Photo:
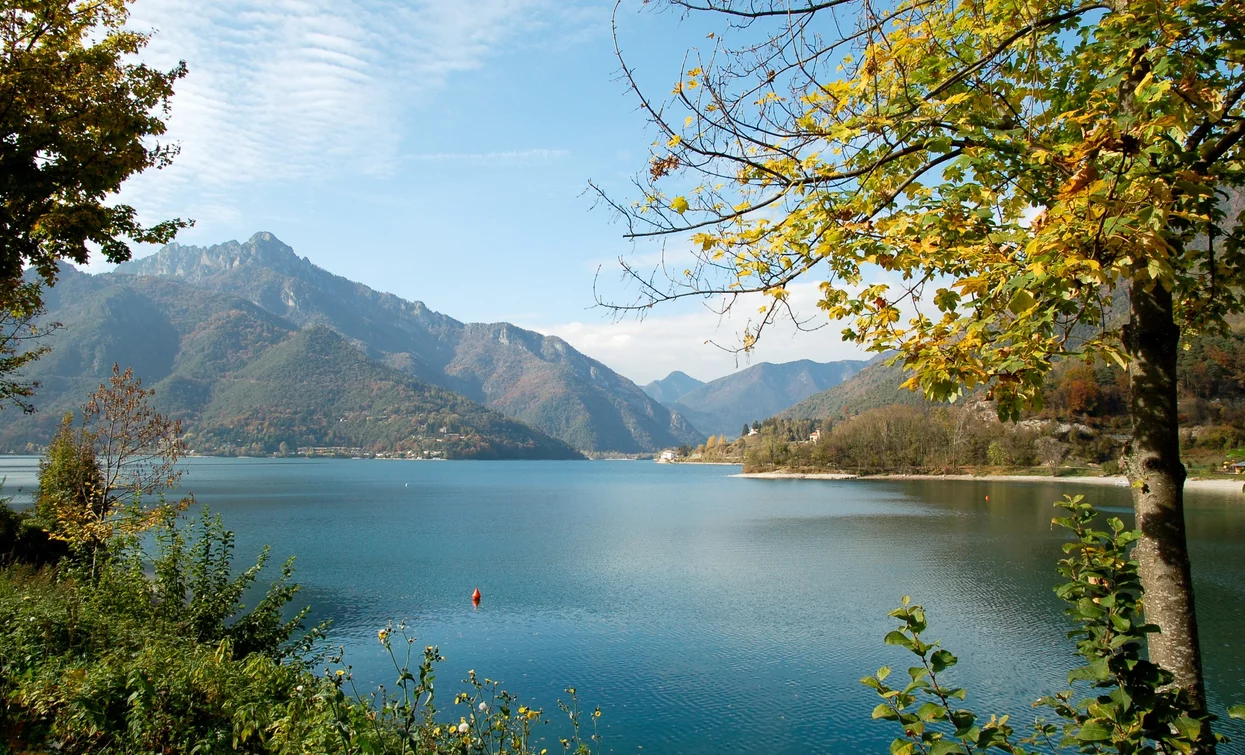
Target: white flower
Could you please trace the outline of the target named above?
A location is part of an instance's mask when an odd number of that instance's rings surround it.
[[[459,724],[457,728],[458,732],[464,734],[469,731],[469,724],[464,721]]]
[[[297,685],[295,689],[296,689],[297,692],[301,692],[305,690],[303,685]]]
[[[480,702],[478,706],[478,710],[481,712],[484,712],[488,710],[488,705],[484,702]]]

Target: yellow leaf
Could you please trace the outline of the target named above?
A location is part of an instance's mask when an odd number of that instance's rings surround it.
[[[681,215],[689,209],[689,204],[686,198],[682,196],[676,196],[670,204],[671,209]]]

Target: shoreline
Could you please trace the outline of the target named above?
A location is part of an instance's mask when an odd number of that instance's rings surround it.
[[[743,462],[717,461],[666,461],[656,460],[656,463],[670,465],[700,465],[723,466],[742,466]]]
[[[884,481],[927,480],[997,482],[1009,482],[1098,485],[1102,486],[1127,487],[1128,483],[1124,476],[1074,477],[1055,477],[1040,475],[988,475],[976,476],[968,474],[948,475],[926,474],[886,474],[862,476],[848,473],[832,473],[773,471],[735,474],[731,477],[754,479],[784,479]],[[1226,479],[1209,478],[1186,480],[1185,490],[1225,493],[1242,493],[1245,486],[1245,479]]]

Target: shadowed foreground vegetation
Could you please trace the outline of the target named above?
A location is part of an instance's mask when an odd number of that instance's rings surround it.
[[[233,535],[207,512],[189,526],[168,515],[150,533],[149,548],[137,537],[115,537],[109,544],[110,556],[93,578],[87,564],[71,558],[41,570],[15,563],[0,572],[0,752],[57,751],[65,752],[478,753],[539,753],[533,730],[544,721],[541,711],[523,706],[491,680],[472,678],[444,711],[434,694],[435,662],[442,660],[435,647],[417,648],[403,627],[381,629],[378,637],[395,661],[396,686],[363,694],[354,688],[349,668],[323,651],[322,626],[304,632],[305,611],[289,616],[289,605],[299,588],[290,581],[293,566],[287,562],[262,597],[247,608],[242,602],[268,560],[266,551],[251,568],[233,573]],[[589,751],[578,735],[579,716],[571,690],[572,729],[564,747],[571,752]]]

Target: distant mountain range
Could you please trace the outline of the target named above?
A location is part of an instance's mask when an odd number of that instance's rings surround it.
[[[678,371],[645,387],[650,396],[663,396],[663,403],[687,419],[700,430],[712,434],[738,435],[744,424],[768,418],[812,395],[843,382],[864,368],[869,362],[862,360],[849,360],[821,363],[805,359],[781,364],[760,363],[705,384]]]
[[[849,379],[824,391],[811,395],[798,403],[778,413],[778,417],[790,419],[813,419],[836,418],[853,415],[864,411],[894,404],[904,404],[922,406],[928,403],[921,392],[904,389],[899,386],[908,378],[900,365],[888,366],[880,360],[870,363]]]
[[[262,311],[300,328],[321,325],[338,333],[369,357],[403,373],[464,396],[585,451],[645,452],[701,440],[704,436],[683,418],[647,396],[638,386],[557,338],[525,330],[508,323],[466,324],[414,302],[374,290],[323,270],[268,233],[258,233],[245,243],[233,241],[208,247],[168,245],[154,255],[119,266],[112,277],[143,276],[177,280],[198,288],[241,297]]]
[[[692,377],[681,371],[672,372],[663,379],[652,381],[643,387],[644,392],[656,401],[669,405],[696,389],[705,385],[705,382]]]
[[[57,286],[47,291],[48,319],[66,325],[48,341],[53,351],[34,364],[28,375],[43,383],[36,400],[41,412],[29,418],[7,413],[0,429],[0,449],[45,443],[63,411],[77,407],[117,361],[157,388],[159,406],[185,419],[207,447],[275,444],[278,434],[287,445],[384,446],[406,437],[406,444],[435,443],[435,449],[479,457],[568,457],[579,451],[649,452],[705,437],[682,417],[647,396],[638,386],[560,340],[504,323],[468,325],[414,303],[331,274],[303,259],[269,233],[258,233],[245,243],[231,242],[205,248],[171,244],[150,257],[122,265],[113,273],[91,276],[66,267]],[[371,398],[352,389],[365,385]]]
[[[28,374],[42,383],[35,399],[40,411],[28,416],[6,410],[0,432],[0,450],[15,451],[47,442],[64,412],[75,410],[110,373],[113,363],[131,367],[147,386],[156,388],[156,407],[186,422],[191,447],[204,452],[259,453],[308,447],[335,447],[346,450],[399,451],[444,458],[580,458],[571,446],[456,394],[370,359],[335,332],[321,325],[303,329],[240,298],[196,289],[179,281],[120,275],[89,276],[66,266],[57,285],[45,293],[50,319],[65,326],[49,339],[52,351],[33,364]]]

